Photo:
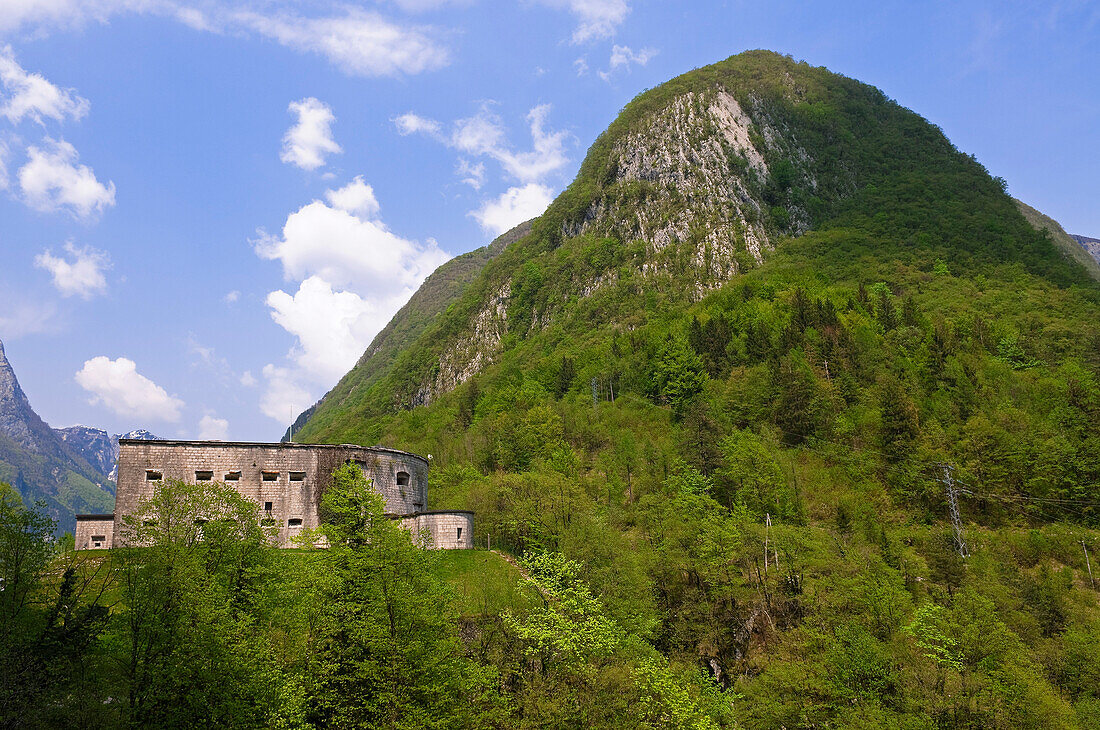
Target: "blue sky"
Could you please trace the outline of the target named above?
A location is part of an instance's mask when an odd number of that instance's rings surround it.
[[[1011,193],[1059,220],[1070,232],[1100,235],[1100,2],[658,2],[654,0],[400,0],[364,2],[245,0],[4,0],[0,5],[0,338],[35,409],[53,426],[83,423],[116,432],[145,427],[163,436],[275,440],[295,414],[329,389],[426,275],[441,261],[485,244],[512,223],[538,213],[573,177],[588,146],[634,95],[675,75],[751,48],[769,48],[862,80],[940,125],[955,144],[1007,180]]]

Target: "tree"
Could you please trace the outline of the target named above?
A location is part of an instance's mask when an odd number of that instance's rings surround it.
[[[331,547],[318,555],[316,582],[312,588],[319,606],[319,625],[304,672],[308,688],[308,720],[321,726],[344,728],[425,728],[470,726],[480,708],[468,699],[467,689],[479,685],[480,670],[463,660],[447,592],[433,569],[434,554],[414,546],[411,535],[383,514],[384,502],[357,466],[349,464],[338,469],[321,501],[322,531]]]
[[[695,397],[701,393],[708,378],[699,357],[679,340],[670,338],[660,358],[656,363],[653,378],[653,384],[659,399],[670,405],[676,418],[681,418]]]

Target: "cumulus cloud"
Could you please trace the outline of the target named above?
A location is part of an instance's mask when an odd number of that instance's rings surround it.
[[[480,190],[486,179],[485,164],[480,162],[472,164],[467,160],[460,157],[456,164],[456,173],[460,178],[462,183],[469,185],[475,190]]]
[[[554,8],[568,10],[579,22],[572,35],[572,43],[579,44],[611,37],[625,19],[630,9],[627,0],[538,0],[544,5]]]
[[[336,119],[329,106],[315,98],[309,97],[289,104],[288,110],[297,115],[297,121],[284,135],[280,158],[283,162],[294,165],[305,170],[314,170],[324,165],[326,154],[337,154],[343,151],[332,136],[331,125]]]
[[[507,231],[518,224],[542,214],[553,199],[553,191],[547,186],[535,183],[530,183],[521,187],[512,187],[495,199],[485,202],[483,206],[469,214],[476,219],[483,229],[495,236]]]
[[[256,251],[262,258],[281,261],[286,279],[300,281],[315,275],[335,286],[343,288],[355,288],[375,295],[386,295],[418,285],[432,270],[448,258],[431,239],[424,245],[396,236],[380,220],[364,218],[320,201],[313,201],[288,216],[280,237],[261,232],[259,240],[254,241]]]
[[[319,382],[329,384],[334,383],[354,365],[374,336],[385,324],[393,309],[385,299],[379,303],[369,301],[350,291],[335,291],[329,283],[316,276],[311,276],[301,283],[297,292],[292,295],[280,290],[270,293],[266,301],[275,322],[297,338],[298,344],[290,355],[303,372]]]
[[[269,365],[264,368],[265,391],[261,399],[261,411],[285,424],[316,399],[316,386],[329,387],[356,363],[367,345],[429,274],[450,257],[430,238],[423,244],[397,236],[377,217],[381,210],[372,188],[359,176],[343,187],[325,192],[325,201],[315,200],[289,215],[279,236],[262,233],[253,246],[260,257],[281,262],[285,279],[299,283],[296,291],[275,290],[265,298],[273,320],[294,337],[296,344],[288,353],[288,366]]]
[[[87,219],[115,204],[115,187],[112,181],[105,185],[98,180],[90,167],[78,164],[78,153],[70,143],[45,138],[42,147],[30,146],[27,151],[29,160],[18,172],[19,182],[25,204],[40,211],[49,212],[65,208],[75,217]]]
[[[107,284],[104,272],[111,267],[107,253],[89,247],[78,248],[70,241],[63,246],[68,257],[56,256],[48,249],[39,254],[34,261],[36,267],[44,269],[51,274],[54,285],[64,297],[78,295],[87,300],[96,294],[106,291]]]
[[[616,70],[627,69],[632,65],[645,66],[657,53],[656,49],[646,47],[636,52],[627,46],[614,45],[609,61],[609,69],[605,71],[600,71],[599,76],[605,81],[609,81]]]
[[[64,90],[54,85],[39,74],[26,72],[17,62],[10,46],[0,47],[0,84],[4,92],[0,99],[0,113],[15,125],[27,117],[41,124],[44,117],[60,121],[66,118],[79,119],[88,112],[89,102],[75,93],[72,89]]]
[[[103,405],[120,415],[142,420],[178,421],[185,402],[173,396],[149,379],[137,372],[135,361],[122,357],[112,360],[102,355],[85,361],[81,370],[75,374],[75,381],[93,396],[88,401],[93,405]]]
[[[201,440],[227,440],[229,424],[226,419],[220,418],[207,414],[200,418],[198,438]]]
[[[298,51],[320,54],[339,69],[350,75],[367,76],[392,76],[425,72],[442,68],[450,62],[450,54],[434,29],[421,27],[407,27],[388,21],[379,14],[350,8],[343,17],[306,18],[290,14],[265,15],[249,11],[237,11],[231,18],[238,25],[272,39],[285,46]]]
[[[257,385],[257,380],[250,370],[246,370],[241,375],[239,380],[241,385],[245,387],[253,387]]]
[[[337,190],[326,191],[325,196],[331,206],[360,217],[372,217],[381,210],[372,187],[364,182],[362,176],[357,176],[352,182]]]
[[[238,290],[232,290],[225,294],[223,298],[223,301],[228,304],[232,304],[237,302],[241,296],[241,292]]]

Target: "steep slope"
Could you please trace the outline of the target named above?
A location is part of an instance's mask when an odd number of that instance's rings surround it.
[[[1058,222],[1019,200],[1015,200],[1023,216],[1038,230],[1044,230],[1048,232],[1056,246],[1068,257],[1075,261],[1091,275],[1094,280],[1100,281],[1100,241],[1096,242],[1095,252],[1090,251],[1082,237],[1069,235]]]
[[[506,247],[531,232],[531,222],[527,220],[496,238],[488,245],[457,257],[445,263],[429,276],[418,290],[374,339],[354,368],[323,398],[300,415],[288,429],[282,440],[287,441],[300,431],[318,408],[339,407],[353,391],[367,387],[388,371],[397,356],[415,342],[437,318],[462,295],[466,288],[480,273],[486,264],[502,252]]]
[[[1070,236],[1087,251],[1094,260],[1100,263],[1100,239],[1090,237],[1081,235],[1074,234]]]
[[[558,317],[565,308],[585,310],[613,290],[614,305],[586,314],[587,325],[630,324],[642,310],[690,304],[765,261],[776,246],[813,230],[857,232],[882,239],[881,253],[927,264],[938,257],[966,270],[989,262],[1012,261],[1063,286],[1087,283],[1088,273],[1058,256],[1050,241],[1030,228],[1003,189],[973,158],[957,151],[938,129],[865,84],[767,52],[750,52],[684,75],[637,97],[591,147],[575,180],[524,237],[486,265],[458,299],[395,356],[389,356],[374,369],[357,367],[296,427],[297,439],[330,441],[353,437],[370,442],[378,432],[367,426],[373,418],[434,400],[499,359],[501,351],[554,324],[571,327]]]
[[[45,501],[48,513],[58,521],[59,529],[72,531],[75,523],[74,514],[84,512],[109,512],[113,505],[113,484],[76,451],[64,442],[33,410],[20,386],[0,342],[0,481],[12,484],[26,502]]]

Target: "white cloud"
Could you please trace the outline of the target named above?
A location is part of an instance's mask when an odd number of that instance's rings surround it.
[[[572,42],[578,44],[611,37],[626,17],[630,10],[627,0],[540,0],[541,3],[550,7],[567,10],[576,17],[578,24],[572,35]]]
[[[564,151],[568,133],[564,131],[549,132],[544,127],[551,107],[547,103],[530,109],[527,118],[534,147],[529,151],[518,152],[513,150],[507,140],[504,126],[499,116],[492,112],[490,104],[484,103],[475,115],[455,121],[450,136],[443,136],[439,122],[408,113],[394,120],[399,132],[404,135],[421,132],[463,153],[474,156],[486,156],[497,161],[508,175],[522,183],[536,182],[565,165],[569,161]],[[457,170],[459,174],[468,177],[472,169],[464,159]],[[485,181],[483,176],[472,178],[480,184]]]
[[[195,30],[238,35],[259,34],[295,51],[320,55],[349,75],[372,76],[390,76],[435,70],[449,64],[450,54],[439,30],[431,27],[403,25],[386,19],[377,13],[350,8],[341,15],[305,17],[288,12],[259,12],[252,8],[271,4],[239,0],[233,3],[187,2],[180,0],[0,0],[0,31],[28,27],[42,33],[54,28],[77,28],[89,22],[107,22],[111,16],[126,13],[150,14],[170,18]],[[401,4],[426,6],[439,3],[432,0],[402,0]]]
[[[471,4],[472,0],[392,0],[392,2],[406,12],[416,13],[434,10],[450,5],[461,6],[466,6]]]
[[[372,296],[385,296],[416,286],[435,268],[449,257],[431,240],[422,245],[395,235],[379,220],[368,220],[320,201],[314,201],[288,216],[280,238],[261,231],[260,239],[254,242],[256,251],[262,258],[281,261],[286,280],[302,281],[315,275],[336,287],[351,288]]]
[[[8,189],[10,185],[7,167],[7,162],[9,151],[7,143],[2,139],[0,139],[0,191],[4,191]]]
[[[376,13],[351,9],[342,17],[305,18],[289,14],[267,16],[249,11],[241,11],[231,14],[235,24],[270,38],[294,50],[320,54],[341,70],[350,75],[369,76],[390,76],[419,73],[444,68],[450,61],[450,53],[437,37],[439,33],[433,29],[420,27],[405,27],[391,22]]]
[[[5,93],[0,99],[0,115],[5,116],[13,125],[18,123],[27,116],[40,124],[45,116],[60,122],[66,118],[79,119],[85,115],[89,108],[89,102],[76,94],[74,90],[63,90],[51,83],[39,74],[26,72],[16,61],[11,46],[0,47],[0,83]]]
[[[223,301],[228,304],[232,304],[238,301],[242,293],[238,290],[233,290],[224,295]]]
[[[364,182],[362,176],[357,176],[352,182],[337,190],[330,190],[324,193],[331,206],[360,217],[371,217],[377,214],[380,208],[372,187]]]
[[[433,270],[449,258],[431,238],[423,244],[396,236],[377,218],[380,209],[371,186],[358,177],[340,189],[326,191],[327,203],[317,199],[288,216],[280,237],[262,232],[254,247],[260,257],[281,262],[286,280],[300,282],[297,291],[274,290],[265,298],[274,321],[295,337],[296,344],[288,354],[289,366],[268,365],[264,369],[265,391],[260,401],[263,413],[287,424],[316,399],[318,386],[329,387],[353,366],[375,335]]]
[[[89,401],[92,405],[103,405],[120,415],[146,420],[178,421],[184,404],[182,400],[170,395],[161,387],[137,372],[135,362],[122,356],[113,361],[105,356],[98,356],[86,361],[75,376],[76,382],[93,396]]]
[[[32,146],[27,149],[29,160],[17,173],[25,204],[45,212],[68,208],[73,217],[88,218],[115,204],[115,187],[113,181],[104,185],[97,180],[92,169],[85,165],[77,165],[78,153],[70,143],[45,138],[43,148]]]
[[[629,69],[631,64],[644,66],[659,52],[655,49],[646,47],[636,52],[627,46],[614,45],[609,61],[609,70],[599,72],[599,76],[605,81],[609,81],[617,69]]]
[[[578,76],[583,76],[588,72],[589,68],[587,61],[584,57],[578,57],[573,63],[574,68],[576,71]]]
[[[111,267],[107,253],[89,247],[77,248],[71,241],[64,244],[64,249],[70,257],[54,256],[48,248],[34,259],[35,266],[47,270],[52,276],[54,285],[65,297],[78,295],[87,300],[94,295],[106,291],[107,284],[104,272]]]
[[[201,440],[226,440],[228,436],[228,431],[229,425],[227,420],[207,414],[200,418],[198,438]]]
[[[297,338],[298,344],[290,355],[302,372],[321,384],[333,384],[354,365],[374,336],[386,323],[399,306],[404,297],[393,306],[390,301],[371,302],[350,291],[334,291],[330,284],[316,276],[311,276],[301,283],[297,292],[291,295],[281,290],[270,293],[266,300],[275,322]]]
[[[247,387],[253,387],[257,384],[257,380],[248,369],[241,374],[240,378],[240,382],[242,386]]]
[[[441,134],[441,124],[437,121],[419,116],[411,112],[408,112],[393,119],[399,133],[403,136],[415,133],[424,133],[434,137],[439,137]]]
[[[488,201],[479,209],[469,214],[476,219],[483,229],[495,236],[505,232],[520,223],[542,214],[553,199],[553,191],[547,186],[535,183],[530,183],[521,187],[512,187],[496,199]]]
[[[337,154],[343,152],[332,136],[331,126],[335,119],[330,107],[317,99],[310,97],[289,104],[288,110],[297,115],[298,120],[284,135],[280,158],[283,162],[294,165],[305,170],[313,170],[324,165],[326,154]]]
[[[292,369],[266,364],[262,372],[266,382],[266,387],[260,399],[260,409],[267,416],[284,425],[291,424],[298,415],[316,401],[308,390],[299,383]]]
[[[470,186],[476,190],[480,190],[486,179],[485,164],[480,162],[473,164],[463,158],[459,158],[456,167],[456,174],[461,178],[461,182]]]

